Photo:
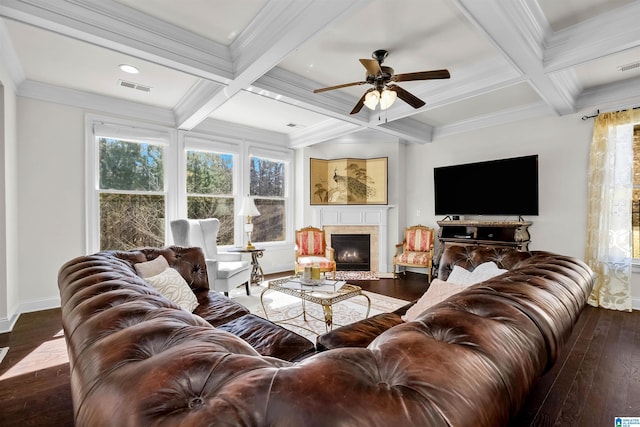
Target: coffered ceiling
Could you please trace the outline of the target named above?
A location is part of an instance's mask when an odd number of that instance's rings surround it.
[[[309,145],[363,131],[412,143],[428,143],[443,135],[544,115],[564,115],[586,110],[624,108],[640,104],[640,1],[611,0],[295,0],[0,0],[0,55],[20,95],[159,122],[184,130],[212,128],[257,134],[266,141],[293,147]],[[376,48],[390,51],[385,63],[399,73],[448,68],[452,77],[447,80],[410,81],[397,84],[427,102],[417,111],[399,99],[386,111],[362,109],[357,115],[348,114],[369,85],[357,86],[315,94],[313,89],[363,80],[366,73],[358,58],[369,58]],[[140,74],[126,74],[117,67],[121,64],[135,65]]]

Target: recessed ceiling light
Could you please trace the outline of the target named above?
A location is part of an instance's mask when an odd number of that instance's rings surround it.
[[[126,64],[122,64],[118,66],[121,70],[127,73],[133,74],[137,74],[139,73],[139,69],[131,65]]]

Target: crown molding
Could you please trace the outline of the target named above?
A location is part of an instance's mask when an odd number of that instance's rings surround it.
[[[31,80],[25,80],[18,88],[17,95],[20,96],[74,107],[89,110],[103,112],[119,116],[132,117],[161,124],[166,126],[175,127],[175,119],[172,111],[170,110],[149,106],[134,102],[52,85]]]
[[[191,130],[195,133],[206,134],[216,137],[223,137],[230,141],[239,141],[263,144],[270,144],[284,148],[289,148],[289,138],[287,134],[261,129],[251,127],[240,124],[223,121],[211,118],[207,118],[195,128]]]
[[[640,103],[640,77],[636,78],[630,79],[588,89],[581,94],[576,103],[578,109],[594,108],[599,109],[604,107],[614,110],[628,108],[632,106],[638,106]]]
[[[544,67],[546,72],[558,71],[597,59],[603,56],[640,46],[640,28],[637,24],[640,20],[640,2],[634,2],[620,7],[591,19],[554,33],[548,40],[544,60]]]
[[[14,90],[25,81],[26,77],[15,50],[11,39],[9,33],[3,20],[0,18],[0,64],[3,64],[6,68],[11,82],[4,82],[5,86],[11,84]]]
[[[193,128],[206,119],[211,112],[207,105],[219,94],[225,90],[226,86],[204,79],[200,79],[192,86],[179,102],[174,109],[177,124],[179,128],[187,130]]]
[[[329,119],[324,121],[300,130],[290,135],[290,141],[289,146],[292,148],[300,148],[336,139],[361,130],[363,129],[358,125],[335,119]]]
[[[474,117],[468,120],[461,121],[456,123],[436,128],[433,135],[434,140],[447,136],[474,131],[482,129],[518,121],[531,119],[536,117],[549,116],[551,107],[543,102],[538,102],[527,105],[500,111],[487,115]]]

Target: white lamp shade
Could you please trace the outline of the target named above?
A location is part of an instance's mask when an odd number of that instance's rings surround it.
[[[377,105],[380,98],[380,93],[376,90],[372,90],[366,94],[364,104],[366,106],[371,110],[375,110],[376,106]]]
[[[393,104],[397,97],[397,93],[395,91],[387,89],[383,89],[380,99],[380,106],[381,110],[385,110],[391,106]]]
[[[253,197],[244,197],[241,208],[239,212],[238,211],[238,216],[250,216],[252,217],[261,215],[256,207],[254,201]]]

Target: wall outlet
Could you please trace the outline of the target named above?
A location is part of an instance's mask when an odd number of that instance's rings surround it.
[[[419,217],[421,216],[421,211],[419,208],[416,212],[416,216]]]

